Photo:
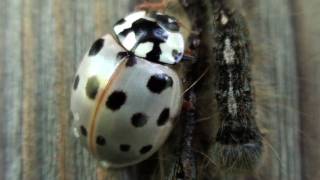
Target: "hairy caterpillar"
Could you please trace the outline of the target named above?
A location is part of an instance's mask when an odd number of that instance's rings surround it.
[[[226,7],[222,5],[215,15],[214,21],[215,33],[214,38],[216,42],[216,47],[214,47],[215,56],[216,78],[216,97],[218,109],[218,117],[220,125],[218,131],[212,150],[212,155],[219,168],[225,170],[251,170],[256,168],[260,161],[263,147],[261,133],[255,122],[254,107],[254,99],[253,88],[251,84],[251,79],[250,64],[252,60],[250,41],[247,28],[242,16],[238,13],[229,11]]]

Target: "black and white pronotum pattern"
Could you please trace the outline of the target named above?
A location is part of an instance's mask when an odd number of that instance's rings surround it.
[[[133,13],[115,23],[114,27],[114,31],[117,38],[124,48],[125,47],[128,51],[130,51],[137,56],[145,59],[152,62],[168,64],[174,64],[179,62],[183,55],[184,47],[184,41],[182,36],[179,30],[180,28],[175,18],[170,16],[159,13],[153,12],[149,14],[144,11],[140,11]]]

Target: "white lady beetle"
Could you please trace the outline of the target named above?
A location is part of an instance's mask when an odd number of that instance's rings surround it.
[[[75,133],[86,148],[106,167],[122,167],[134,164],[144,160],[156,152],[166,139],[170,132],[173,126],[173,120],[179,113],[182,101],[182,86],[179,78],[175,71],[168,67],[161,64],[151,62],[127,52],[112,36],[108,34],[94,42],[81,63],[77,71],[73,85],[71,96],[71,110],[75,120],[74,127]]]
[[[181,59],[183,55],[184,49],[184,42],[183,37],[179,30],[179,25],[174,17],[162,14],[158,12],[147,13],[146,11],[138,11],[127,16],[116,23],[113,28],[115,34],[118,40],[125,49],[134,53],[135,55],[153,62],[158,62],[168,64],[173,64],[178,63]]]

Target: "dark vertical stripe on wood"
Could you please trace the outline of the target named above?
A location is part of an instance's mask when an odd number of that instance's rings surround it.
[[[36,80],[35,51],[36,50],[35,45],[36,35],[34,31],[32,12],[34,5],[31,0],[27,0],[23,2],[22,27],[22,62],[23,68],[22,81],[22,103],[23,107],[22,120],[22,170],[22,179],[39,179],[39,175],[35,169],[37,169],[37,152],[33,150],[37,146],[36,139],[37,135],[36,126],[35,99],[36,101]]]
[[[57,102],[57,110],[55,113],[57,114],[58,130],[57,128],[58,135],[57,139],[58,148],[57,157],[58,161],[57,168],[58,168],[57,179],[63,180],[66,179],[71,179],[70,174],[68,174],[70,167],[67,166],[67,145],[69,137],[67,135],[70,129],[68,119],[68,114],[69,116],[68,109],[68,103],[66,91],[67,87],[65,77],[65,68],[69,61],[65,61],[65,49],[64,51],[65,44],[63,35],[64,22],[63,24],[64,12],[62,6],[62,2],[59,0],[54,1],[52,6],[54,19],[54,35],[53,33],[55,43],[54,44],[54,48],[55,66],[60,68],[56,68],[56,79],[57,77],[56,84],[54,90]]]

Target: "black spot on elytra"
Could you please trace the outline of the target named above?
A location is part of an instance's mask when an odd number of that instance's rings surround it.
[[[128,152],[130,149],[130,145],[126,144],[121,144],[120,147],[120,151],[124,152]]]
[[[97,136],[96,141],[97,144],[101,146],[105,145],[106,143],[106,142],[105,138],[101,136]]]
[[[86,87],[86,93],[89,98],[93,100],[93,98],[94,100],[98,92],[99,86],[99,82],[97,77],[95,76],[91,77],[90,77],[87,82]]]
[[[79,80],[79,76],[78,74],[75,78],[73,86],[73,89],[76,90],[78,86],[79,82],[80,78]]]
[[[89,51],[89,56],[93,56],[97,54],[102,48],[104,44],[104,39],[99,38],[101,39],[96,40],[91,47]]]
[[[148,152],[152,149],[152,145],[147,145],[145,146],[140,149],[140,153],[143,154],[147,153]]]
[[[85,127],[84,126],[80,126],[80,130],[82,135],[85,136],[87,136],[87,131]]]
[[[169,118],[170,112],[169,108],[165,108],[160,114],[157,121],[157,125],[160,126],[164,125],[168,120]]]
[[[168,33],[156,22],[141,18],[133,23],[131,27],[126,29],[119,33],[120,36],[127,36],[130,32],[134,32],[135,33],[135,37],[138,37],[137,41],[133,49],[132,50],[134,53],[134,49],[141,43],[150,42],[154,44],[152,50],[146,55],[146,59],[153,62],[158,62],[161,54],[160,43],[162,43],[166,41],[168,37]]]
[[[106,102],[106,106],[110,109],[114,111],[120,109],[120,108],[125,102],[127,97],[125,93],[122,91],[114,91],[108,98]]]
[[[135,113],[131,118],[131,122],[133,126],[137,127],[141,127],[145,125],[147,122],[147,116],[145,114],[141,113]]]
[[[169,87],[172,87],[173,83],[173,81],[171,77],[166,74],[154,74],[156,75],[151,76],[149,80],[148,81],[147,86],[148,88],[151,92],[160,94],[162,91]]]

